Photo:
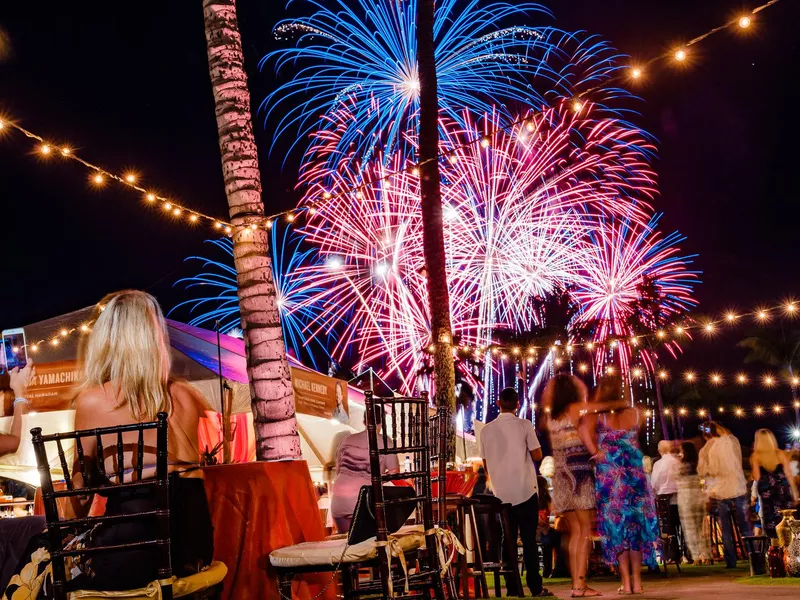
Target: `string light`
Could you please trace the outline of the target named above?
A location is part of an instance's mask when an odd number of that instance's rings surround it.
[[[679,62],[684,62],[688,57],[688,48],[729,27],[738,26],[741,30],[751,27],[754,15],[776,4],[780,0],[770,0],[764,4],[756,8],[748,15],[744,15],[699,35],[671,53],[672,57]],[[483,137],[468,141],[457,147],[442,151],[436,159],[447,158],[453,165],[457,160],[455,153],[458,149],[480,142],[485,148],[490,142],[491,136],[501,131],[511,129],[518,126],[532,133],[535,129],[526,116],[504,126],[498,126],[494,131],[486,133]],[[144,193],[135,183],[135,175],[133,180],[128,180],[128,176],[121,177],[74,156],[66,146],[61,153],[66,157],[71,158],[108,179],[114,179]],[[671,55],[667,55],[657,56],[639,65],[631,67],[618,76],[636,80],[642,77],[644,71],[643,67]],[[284,215],[298,213],[304,210],[311,212],[314,208],[313,204],[262,217],[261,223],[268,229],[271,221]],[[420,165],[414,165],[389,174],[376,181],[364,182],[358,187],[362,188],[377,183],[394,175],[409,171],[417,177]],[[580,112],[586,104],[581,99],[602,87],[600,85],[585,90],[573,100],[572,107],[575,112]],[[44,139],[12,122],[0,120],[0,130],[7,125],[18,130],[28,137],[44,144]],[[200,212],[181,206],[182,212],[196,215],[212,224],[217,220]],[[353,188],[334,194],[327,190],[321,194],[326,201],[336,196],[342,196],[352,193]],[[409,85],[416,85],[413,81]],[[103,183],[102,180],[95,183]]]
[[[123,174],[116,174],[86,160],[75,154],[69,146],[56,146],[46,141],[43,137],[24,128],[13,122],[3,121],[3,125],[18,131],[27,138],[37,143],[39,153],[44,156],[49,156],[57,151],[62,157],[82,166],[88,170],[90,182],[96,186],[103,186],[109,181],[115,181],[144,195],[148,202],[154,203],[158,200],[167,202],[166,198],[161,197],[138,186],[138,176],[133,172],[127,172]],[[200,212],[177,204],[173,201],[172,205],[180,209],[179,215],[187,215],[188,223],[197,223],[201,218],[212,224],[218,220]]]

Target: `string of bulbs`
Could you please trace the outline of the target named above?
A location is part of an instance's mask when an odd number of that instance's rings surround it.
[[[78,156],[70,146],[51,143],[42,136],[28,130],[11,120],[0,119],[0,129],[13,128],[38,144],[38,151],[43,157],[58,156],[71,160],[87,168],[93,185],[104,186],[108,180],[113,180],[142,195],[147,205],[160,207],[162,213],[180,222],[191,225],[206,221],[215,231],[231,236],[235,227],[229,221],[213,217],[143,187],[138,183],[139,177],[133,172],[117,174],[90,162]],[[630,66],[623,75],[610,81],[622,78],[634,81],[641,80],[646,74],[646,68],[659,60],[670,59],[678,63],[686,63],[690,58],[690,48],[718,32],[729,29],[749,30],[753,24],[755,15],[777,3],[781,0],[770,0],[764,4],[694,38],[672,51],[654,57],[644,62]],[[523,117],[505,125],[498,126],[483,135],[440,151],[437,158],[428,160],[451,159],[461,149],[480,143],[485,148],[489,148],[495,136],[510,129],[528,124],[529,118]],[[320,192],[324,201],[359,193],[363,190],[388,180],[392,177],[410,172],[416,177],[426,160],[385,174],[345,190]],[[320,203],[312,200],[302,206],[261,217],[260,221],[246,226],[254,230],[260,227],[270,230],[275,220],[284,218],[291,223],[303,213],[316,214]],[[572,110],[579,113],[585,108],[585,97],[603,86],[596,86],[585,91],[574,98],[571,105]]]
[[[613,350],[626,343],[633,347],[639,347],[643,341],[653,340],[657,343],[667,344],[684,339],[691,339],[691,332],[699,332],[709,337],[716,335],[723,326],[734,326],[749,318],[758,324],[766,324],[778,315],[792,318],[800,314],[800,302],[791,299],[770,307],[763,306],[748,312],[740,312],[729,310],[717,318],[691,322],[683,322],[648,333],[629,336],[611,336],[604,340],[593,340],[584,342],[571,340],[562,344],[560,340],[549,346],[533,344],[526,345],[494,343],[487,345],[450,344],[456,353],[475,354],[479,357],[489,353],[504,360],[510,357],[516,358],[527,354],[531,359],[541,350],[547,350],[555,354],[562,352],[570,354],[577,349],[584,349],[590,351],[605,349]],[[430,354],[435,351],[437,344],[432,342],[426,349]]]

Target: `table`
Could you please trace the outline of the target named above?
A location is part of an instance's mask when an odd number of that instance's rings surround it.
[[[8,582],[14,574],[22,556],[31,538],[42,533],[46,525],[44,517],[38,516],[28,517],[8,518],[0,519],[0,596],[4,592]]]
[[[324,540],[325,532],[318,508],[316,493],[313,487],[306,461],[293,461],[247,463],[204,467],[205,485],[214,529],[215,559],[224,562],[228,569],[222,596],[223,600],[241,600],[269,598],[279,598],[276,573],[269,562],[269,554],[273,549],[307,541]],[[310,598],[317,595],[331,579],[331,573],[296,577],[294,583],[293,598]],[[335,600],[336,584],[329,586],[321,598],[328,600]]]
[[[276,573],[269,562],[269,553],[274,549],[307,541],[318,541],[324,539],[325,531],[317,504],[317,497],[310,478],[307,462],[293,461],[246,463],[203,467],[206,489],[214,532],[214,558],[225,563],[229,571],[224,581],[223,600],[241,600],[269,598],[279,598]],[[306,599],[317,595],[332,577],[330,573],[295,578],[293,598]],[[102,514],[105,504],[104,498],[95,497],[91,514]],[[320,600],[335,600],[337,585],[330,585]],[[35,514],[43,514],[43,505],[38,489]]]

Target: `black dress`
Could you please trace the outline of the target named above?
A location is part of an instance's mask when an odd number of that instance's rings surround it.
[[[178,477],[176,472],[170,476],[171,512],[171,562],[174,575],[180,577],[195,573],[211,563],[213,556],[213,532],[203,479]],[[156,554],[148,548],[97,554],[81,566],[83,573],[67,582],[69,591],[79,589],[113,591],[141,588],[158,579]],[[87,547],[123,544],[157,538],[156,518],[139,518],[108,525],[102,525],[89,534],[86,543]],[[109,495],[105,513],[109,516],[155,510],[156,505],[154,488],[131,488]],[[32,538],[16,571],[19,575],[25,566],[32,566],[35,574],[43,577],[49,560],[41,560],[41,549],[47,549],[49,545],[47,534]],[[36,595],[19,589],[28,587],[23,583],[12,579],[2,598],[13,599],[17,597],[47,599],[52,589],[49,580]]]
[[[760,470],[760,477],[757,483],[757,489],[761,504],[763,533],[771,538],[776,537],[775,528],[782,519],[779,510],[793,508],[793,501],[790,484],[782,464],[778,464],[774,471],[770,472],[761,465]]]

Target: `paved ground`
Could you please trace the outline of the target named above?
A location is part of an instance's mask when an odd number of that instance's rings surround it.
[[[728,571],[721,567],[683,567],[680,576],[675,571],[674,566],[670,566],[670,576],[666,579],[656,575],[647,575],[644,579],[644,594],[629,597],[638,600],[656,599],[663,600],[729,600],[740,599],[755,600],[763,598],[800,600],[800,578],[781,580],[780,583],[790,585],[752,585],[744,583],[750,571],[740,562],[740,568]],[[620,582],[609,578],[591,581],[590,586],[602,592],[604,597],[619,597],[616,591]],[[564,580],[545,580],[545,585],[557,598],[570,598],[570,584]],[[768,578],[759,578],[759,582],[768,583]]]

